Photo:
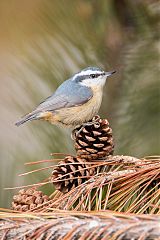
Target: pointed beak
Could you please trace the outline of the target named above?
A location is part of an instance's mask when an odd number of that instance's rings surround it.
[[[114,70],[115,71],[105,72],[105,76],[107,77],[112,75],[113,74],[117,72]]]

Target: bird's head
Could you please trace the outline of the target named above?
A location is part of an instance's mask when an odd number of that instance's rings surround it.
[[[79,72],[74,75],[72,79],[76,82],[82,85],[89,87],[96,87],[98,86],[103,87],[106,81],[107,77],[108,77],[116,72],[117,71],[106,72],[99,68],[95,67],[88,67]]]

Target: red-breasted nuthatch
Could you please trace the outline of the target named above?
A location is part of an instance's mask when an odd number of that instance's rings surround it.
[[[89,67],[77,73],[72,77],[61,84],[53,94],[45,100],[33,111],[25,116],[19,121],[15,124],[18,126],[28,121],[34,120],[38,120],[40,119],[48,121],[53,124],[60,125],[67,127],[71,127],[74,128],[79,126],[89,121],[98,113],[102,100],[103,91],[103,87],[105,83],[107,78],[116,71],[106,72],[96,67]]]

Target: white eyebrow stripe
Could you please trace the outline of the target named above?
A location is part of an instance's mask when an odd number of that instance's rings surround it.
[[[103,72],[101,71],[95,71],[91,70],[88,70],[80,72],[74,75],[76,76],[80,76],[94,74],[100,74]]]

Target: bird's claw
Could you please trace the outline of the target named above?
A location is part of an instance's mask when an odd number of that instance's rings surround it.
[[[77,129],[73,129],[71,133],[71,138],[72,140],[76,140],[76,135]]]
[[[71,134],[71,137],[74,141],[78,136],[83,130],[86,126],[90,126],[94,125],[95,128],[99,128],[100,126],[99,119],[100,121],[100,116],[96,115],[92,120],[91,122],[87,122],[82,124],[80,128],[81,129],[74,129]]]

